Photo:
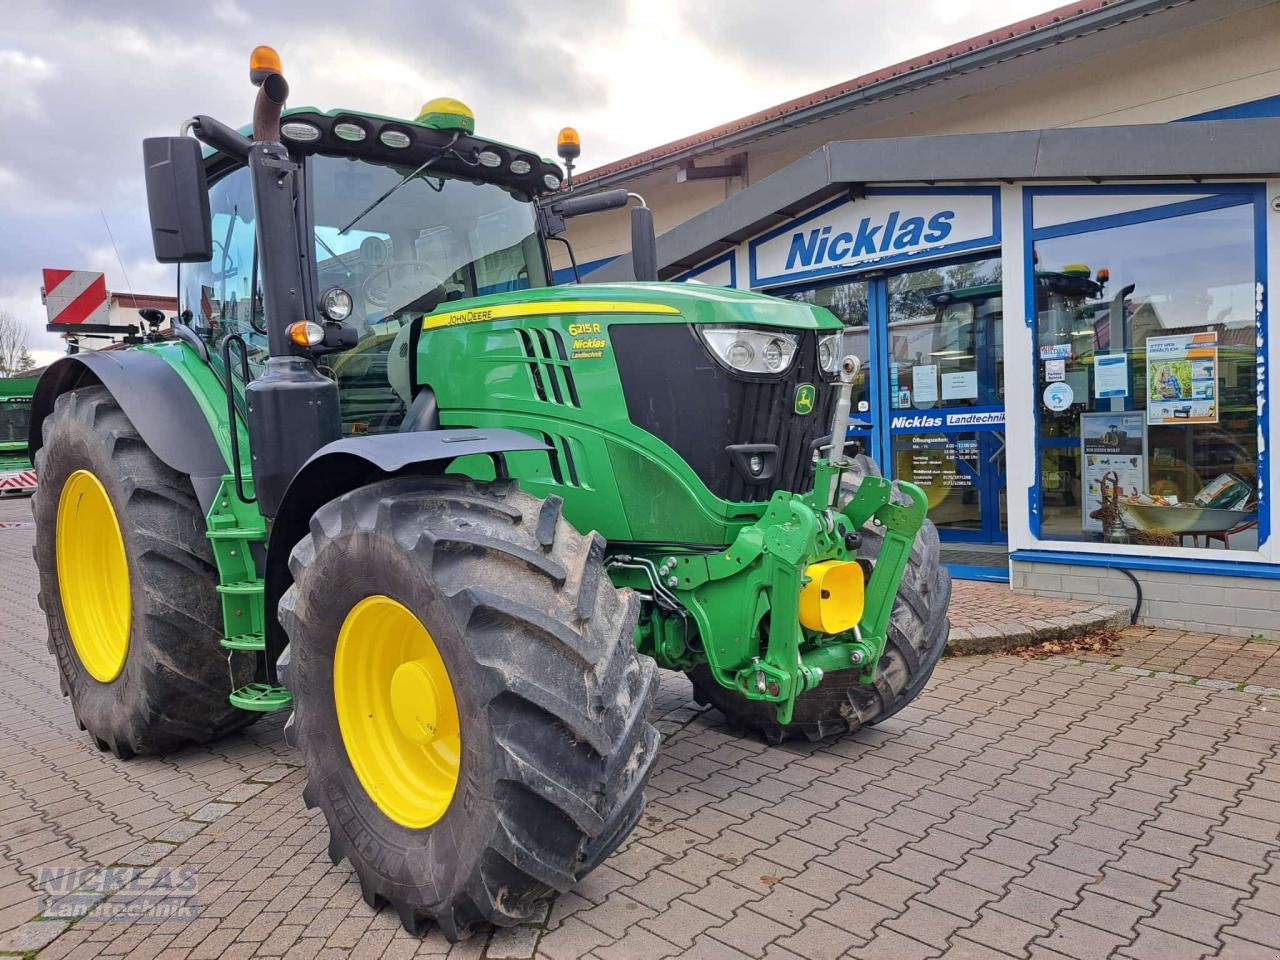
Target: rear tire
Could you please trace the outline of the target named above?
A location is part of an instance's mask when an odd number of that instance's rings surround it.
[[[76,719],[100,747],[121,757],[169,752],[188,742],[205,743],[245,725],[255,717],[233,707],[227,700],[233,681],[220,641],[222,628],[217,576],[202,513],[189,479],[165,466],[151,451],[106,388],[95,384],[61,394],[43,425],[43,445],[35,457],[40,480],[32,503],[37,528],[34,552],[40,579],[39,601],[49,623],[49,649],[57,658],[64,695],[70,696]],[[125,660],[117,675],[105,682],[94,677],[72,637],[59,581],[57,535],[60,502],[69,477],[90,473],[102,487],[118,525],[127,558],[127,588],[131,611]],[[253,655],[235,655],[236,685],[252,682],[255,665]],[[76,548],[74,527],[64,548]]]
[[[658,733],[646,720],[657,681],[655,664],[633,647],[639,600],[613,587],[603,568],[604,539],[579,534],[561,517],[559,497],[540,501],[505,481],[488,484],[446,477],[401,477],[361,487],[321,507],[289,560],[295,582],[280,601],[279,614],[290,641],[280,663],[296,704],[290,732],[307,763],[306,803],[321,807],[329,826],[331,859],[350,859],[370,907],[392,904],[406,929],[418,935],[434,920],[451,941],[466,938],[477,924],[513,925],[527,919],[553,894],[571,887],[621,843],[641,814],[644,784],[657,753]],[[390,631],[353,634],[349,627],[364,609],[387,600],[413,615],[432,642],[433,683],[416,703],[431,703],[417,718],[431,739],[459,729],[453,770],[445,802],[417,818],[404,816],[405,803],[387,799],[410,792],[413,779],[438,761],[399,746],[399,734],[417,744],[390,683],[392,708],[373,709],[350,709],[351,663],[368,663],[371,677],[385,670]],[[381,802],[366,789],[369,766],[380,761],[368,744],[388,736],[398,761],[375,783]],[[416,646],[400,666],[426,663]],[[357,733],[350,731],[367,716],[376,720]],[[437,709],[447,688],[450,710]]]
[[[717,708],[735,727],[759,734],[774,743],[803,736],[812,742],[847,733],[888,718],[911,702],[923,690],[944,650],[950,629],[947,612],[951,591],[950,574],[941,566],[938,534],[932,522],[926,521],[916,538],[893,609],[885,650],[879,662],[875,687],[857,682],[855,670],[828,673],[817,687],[797,695],[791,723],[779,725],[772,705],[749,700],[718,684],[705,664],[689,672],[696,702]],[[850,498],[864,476],[881,476],[872,460],[859,454],[854,468],[846,473],[841,493]],[[879,529],[870,525],[863,528],[859,558],[875,559],[884,541]]]

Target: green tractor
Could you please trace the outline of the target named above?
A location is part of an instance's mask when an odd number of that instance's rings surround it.
[[[482,924],[517,924],[606,859],[637,822],[660,737],[649,721],[659,666],[688,674],[696,697],[769,741],[836,736],[887,717],[918,695],[945,645],[950,587],[919,489],[885,481],[867,460],[845,453],[850,387],[857,368],[838,320],[822,308],[697,284],[554,285],[547,248],[567,217],[631,203],[622,190],[580,197],[561,190],[561,168],[531,152],[476,135],[472,115],[456,100],[432,100],[414,122],[348,110],[282,109],[288,92],[275,51],[259,47],[250,60],[258,95],[248,136],[204,115],[185,122],[181,135],[143,142],[156,259],[180,264],[177,339],[59,360],[42,376],[35,397],[30,441],[42,479],[35,501],[40,592],[60,673],[77,719],[101,748],[124,758],[218,738],[268,711],[291,710],[284,732],[306,762],[305,801],[325,814],[333,860],[350,859],[369,905],[391,904],[411,932],[434,922],[453,940]],[[638,280],[655,276],[652,219],[642,205],[632,211]]]
[[[36,485],[36,477],[28,448],[32,399],[37,382],[34,373],[21,376],[0,378],[0,497],[32,493]]]

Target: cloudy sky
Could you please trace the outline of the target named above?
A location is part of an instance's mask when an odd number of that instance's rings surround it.
[[[53,359],[62,342],[47,332],[39,292],[41,266],[104,270],[111,290],[167,294],[173,287],[173,271],[152,261],[141,173],[141,138],[175,133],[184,117],[203,112],[238,126],[248,118],[253,92],[247,81],[247,53],[259,42],[280,50],[297,106],[344,107],[412,118],[423,100],[454,95],[474,108],[481,131],[552,155],[555,132],[566,123],[578,127],[583,139],[582,168],[589,168],[1037,13],[1054,5],[1053,0],[806,0],[576,0],[444,2],[440,0],[276,1],[220,0],[189,4],[158,0],[89,4],[74,0],[7,3],[0,53],[0,307],[27,322],[38,358]],[[108,235],[108,223],[120,252],[119,262]]]

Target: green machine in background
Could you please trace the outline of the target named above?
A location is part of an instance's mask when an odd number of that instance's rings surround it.
[[[608,857],[637,821],[660,737],[648,720],[660,666],[688,674],[695,697],[720,709],[734,727],[776,740],[844,734],[898,711],[922,690],[946,642],[949,586],[920,489],[889,482],[844,443],[857,364],[836,317],[821,308],[697,284],[552,285],[548,243],[563,232],[565,218],[631,204],[623,190],[580,196],[561,191],[561,169],[534,153],[477,135],[471,112],[457,100],[431,100],[413,122],[349,110],[282,109],[288,91],[275,51],[258,47],[250,62],[258,92],[251,137],[203,115],[186,122],[183,135],[143,143],[156,258],[180,264],[178,340],[61,359],[39,381],[30,438],[42,479],[35,503],[38,566],[53,648],[77,719],[103,749],[124,757],[224,735],[263,712],[292,709],[285,733],[307,762],[306,802],[324,811],[333,859],[349,858],[371,907],[390,903],[414,932],[433,921],[455,940],[480,923],[517,924]],[[652,218],[642,202],[631,210],[637,280],[655,276]]]
[[[32,493],[36,485],[36,477],[28,447],[28,440],[32,398],[38,379],[35,375],[0,378],[0,496]]]

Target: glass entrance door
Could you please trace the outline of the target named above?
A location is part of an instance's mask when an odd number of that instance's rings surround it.
[[[884,341],[888,361],[883,366],[886,403],[883,458],[894,477],[917,483],[929,497],[930,515],[944,540],[992,544],[1006,541],[1002,307],[1002,290],[998,257],[919,268],[892,274],[878,281],[884,285]]]
[[[929,497],[930,515],[944,541],[980,546],[1007,542],[1005,475],[1002,293],[999,257],[988,257],[839,281],[817,288],[777,291],[778,295],[826,307],[854,331],[856,351],[864,364],[854,391],[849,435],[880,464],[886,475],[918,483]],[[990,566],[1004,568],[1003,552],[992,551]],[[970,558],[963,566],[982,566]]]

